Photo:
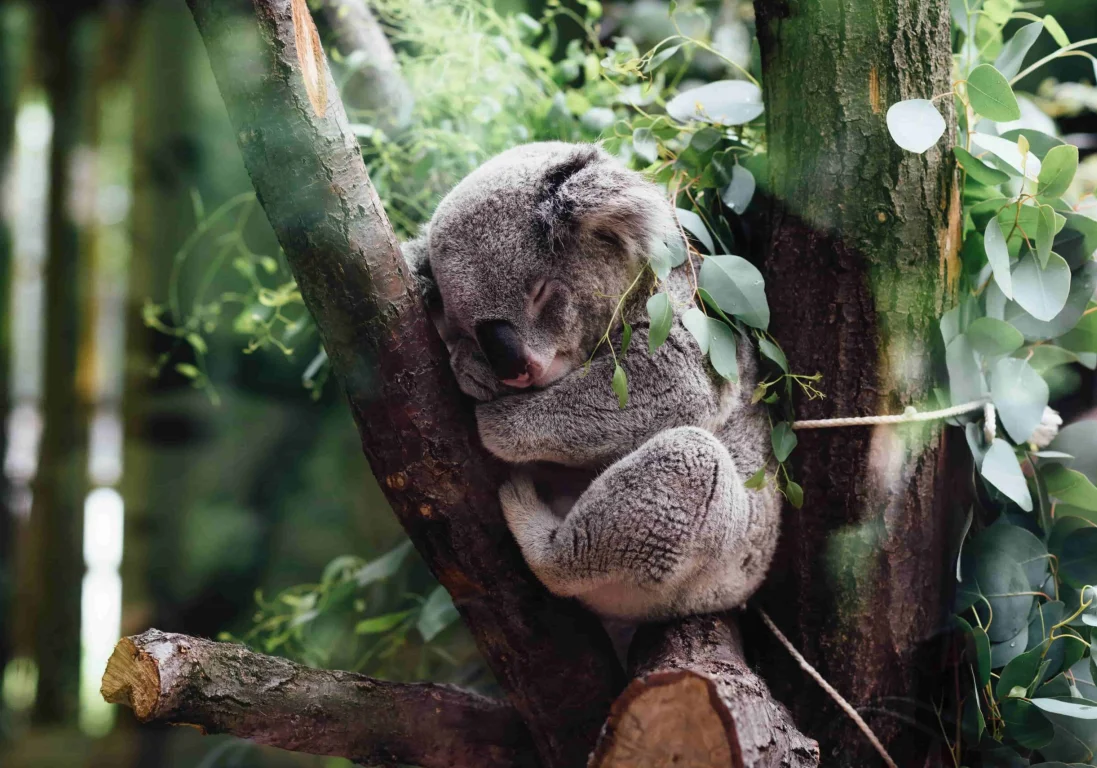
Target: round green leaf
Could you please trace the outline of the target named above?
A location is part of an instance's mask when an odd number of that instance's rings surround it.
[[[1001,702],[1001,714],[1005,724],[1007,734],[1015,741],[1025,747],[1032,749],[1038,749],[1045,746],[1053,740],[1055,734],[1053,725],[1033,704],[1026,700],[1013,698]]]
[[[740,257],[732,255],[718,255],[705,258],[700,272],[699,283],[713,298],[721,310],[737,317],[750,326],[765,330],[768,325],[770,314],[764,288],[764,280],[760,272],[749,262]]]
[[[1057,499],[1067,505],[1091,512],[1097,512],[1097,488],[1082,472],[1057,464],[1049,464],[1041,469],[1041,475],[1046,482],[1048,495]],[[1093,554],[1097,560],[1097,551]]]
[[[1072,145],[1064,144],[1051,149],[1044,158],[1038,178],[1037,194],[1050,198],[1057,198],[1066,192],[1070,185],[1078,168],[1079,156],[1078,148]]]
[[[1049,449],[1068,454],[1074,457],[1073,461],[1068,465],[1073,469],[1082,473],[1092,482],[1097,482],[1097,420],[1082,420],[1063,428],[1049,446]]]
[[[1024,339],[1021,333],[1004,321],[982,316],[973,321],[965,333],[973,348],[979,353],[987,357],[995,357],[1009,354],[1020,348],[1024,343]]]
[[[1023,128],[1011,130],[1001,134],[1002,139],[1016,143],[1019,137],[1023,135],[1029,143],[1031,152],[1042,161],[1046,156],[1048,151],[1055,146],[1060,146],[1065,143],[1060,139],[1033,129]]]
[[[1024,256],[1012,274],[1013,290],[1013,299],[1034,318],[1041,321],[1051,321],[1066,306],[1071,284],[1071,271],[1065,260],[1057,254],[1050,253],[1046,269],[1041,269],[1035,257],[1031,254]]]
[[[996,438],[986,453],[980,470],[983,477],[994,487],[1017,504],[1024,510],[1029,512],[1033,511],[1033,502],[1025,479],[1012,447],[1005,441],[1000,438]]]
[[[1097,584],[1097,527],[1085,527],[1075,531],[1066,538],[1062,545],[1059,562],[1060,575],[1067,583],[1079,589],[1084,586]]]
[[[921,154],[936,144],[946,130],[946,123],[938,110],[930,100],[922,99],[912,99],[895,103],[887,110],[886,121],[888,129],[894,141],[902,148],[908,151]]]
[[[749,122],[762,114],[763,107],[761,90],[755,84],[742,80],[723,80],[709,83],[678,94],[666,104],[666,111],[672,117],[682,122],[697,120],[722,125],[737,125]]]
[[[998,699],[1006,699],[1015,687],[1020,687],[1026,692],[1037,681],[1037,677],[1044,656],[1045,648],[1041,645],[1026,652],[1009,662],[1002,671],[995,687],[995,693]]]
[[[1021,117],[1019,106],[1007,79],[991,65],[983,64],[972,70],[967,79],[967,94],[972,106],[978,114],[997,122],[1017,120]]]
[[[972,542],[972,550],[976,558],[1004,558],[1021,566],[1031,589],[1036,590],[1046,580],[1049,564],[1048,551],[1043,542],[1033,534],[1019,526],[1000,521],[983,530]]]
[[[773,427],[771,434],[771,441],[775,457],[778,462],[785,462],[798,443],[797,437],[788,422],[780,422]]]
[[[962,147],[954,146],[953,151],[961,168],[976,182],[989,186],[996,186],[1009,180],[1010,176],[1006,173],[992,167],[973,155]]]
[[[654,353],[666,340],[669,335],[673,319],[673,309],[668,294],[664,292],[659,292],[651,296],[646,303],[646,308],[650,319],[649,324],[649,353]]]
[[[709,331],[710,335],[709,358],[716,371],[724,378],[731,381],[738,381],[737,344],[733,330],[722,321],[714,318],[709,318]]]
[[[1002,358],[994,365],[990,379],[991,396],[1002,422],[1010,436],[1017,444],[1026,442],[1040,423],[1049,399],[1049,389],[1047,383],[1026,361],[1015,358]]]

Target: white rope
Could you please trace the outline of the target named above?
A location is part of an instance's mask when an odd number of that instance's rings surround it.
[[[792,429],[810,429],[908,423],[915,422],[930,421],[949,418],[982,409],[987,404],[987,400],[978,400],[944,409],[926,412],[920,412],[912,406],[908,406],[903,414],[860,417],[793,421]]]
[[[776,626],[766,612],[759,608],[758,612],[767,626],[798,663],[802,670],[815,680],[824,690],[855,723],[877,751],[889,768],[898,768],[896,764],[870,727],[848,701],[843,698],[806,660]]]

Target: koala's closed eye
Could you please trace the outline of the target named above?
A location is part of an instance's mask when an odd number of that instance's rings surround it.
[[[558,281],[546,278],[542,278],[535,282],[528,293],[529,304],[531,313],[536,316],[542,313],[549,302],[553,297],[554,293],[558,292],[562,287]]]

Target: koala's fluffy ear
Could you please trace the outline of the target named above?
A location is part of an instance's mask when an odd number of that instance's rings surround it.
[[[441,297],[431,267],[429,258],[428,235],[425,229],[417,237],[401,245],[401,250],[415,280],[425,304],[430,308],[436,308],[441,307]]]
[[[581,240],[587,238],[622,249],[633,259],[647,254],[653,240],[678,236],[673,210],[660,189],[637,173],[629,170],[596,145],[578,146],[572,153],[551,166],[542,177],[536,205],[537,215],[549,238],[558,242],[577,237]]]

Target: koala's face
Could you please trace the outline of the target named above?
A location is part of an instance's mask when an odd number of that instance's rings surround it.
[[[545,387],[584,363],[610,322],[617,302],[644,265],[650,239],[667,227],[674,214],[656,187],[618,163],[596,146],[545,143],[522,146],[496,157],[466,178],[443,200],[430,223],[428,237],[430,267],[441,294],[447,334],[474,339],[500,382],[512,388]]]

